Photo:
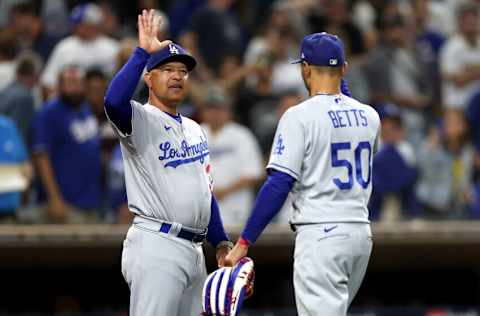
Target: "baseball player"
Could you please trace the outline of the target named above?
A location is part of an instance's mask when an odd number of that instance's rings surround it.
[[[231,245],[224,231],[217,204],[212,192],[210,177],[209,150],[205,135],[197,123],[178,114],[176,109],[188,94],[188,76],[196,64],[196,60],[180,46],[169,41],[159,41],[157,37],[160,18],[155,16],[153,10],[145,11],[138,18],[138,30],[139,44],[126,64],[113,78],[105,96],[105,111],[120,139],[129,209],[136,215],[124,241],[122,257],[122,272],[130,288],[130,315],[136,316],[145,315],[200,315],[202,308],[201,299],[203,283],[206,278],[206,269],[201,244],[206,239],[217,248],[217,260],[220,267]],[[143,76],[149,91],[148,103],[143,105],[130,100],[145,67],[147,71]]]
[[[302,76],[311,98],[286,111],[278,125],[267,169],[270,175],[258,194],[253,210],[237,243],[225,260],[226,265],[232,265],[247,254],[248,247],[254,243],[265,227],[281,207],[291,190],[294,196],[290,222],[296,233],[296,241],[294,257],[294,286],[298,315],[346,315],[348,306],[354,297],[364,277],[372,247],[367,205],[371,192],[372,156],[375,150],[380,123],[379,118],[374,109],[340,92],[341,81],[346,69],[343,45],[339,37],[326,33],[315,33],[305,37],[302,42],[300,59]]]

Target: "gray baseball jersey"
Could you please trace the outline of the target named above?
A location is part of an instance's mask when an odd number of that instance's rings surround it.
[[[288,110],[282,117],[277,128],[268,168],[272,168],[289,174],[297,180],[293,189],[294,197],[291,224],[303,224],[337,222],[350,222],[369,223],[367,204],[372,190],[371,179],[371,166],[380,124],[379,116],[373,108],[344,95],[328,95],[319,94]]]
[[[288,110],[281,118],[276,134],[268,167],[287,173],[296,179],[293,191],[293,211],[290,222],[297,227],[294,259],[294,282],[296,303],[298,315],[346,315],[348,307],[358,290],[364,277],[372,247],[367,205],[372,190],[371,177],[372,158],[380,125],[378,114],[372,108],[344,95],[325,95],[319,94]]]
[[[131,101],[133,114],[131,135],[125,135],[117,129],[120,139],[125,171],[125,179],[129,206],[130,210],[137,214],[165,221],[179,223],[185,226],[200,229],[206,228],[210,219],[211,190],[209,152],[206,137],[199,125],[192,120],[182,116],[180,122],[174,118],[156,107],[149,104],[142,105],[136,101]]]

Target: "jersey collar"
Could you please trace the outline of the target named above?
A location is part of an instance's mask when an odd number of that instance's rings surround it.
[[[178,113],[175,115],[172,114],[164,111],[163,112],[174,119],[179,123],[182,124],[182,116]]]
[[[178,113],[175,115],[172,114],[164,111],[153,105],[147,102],[146,105],[147,105],[153,108],[157,111],[158,111],[163,114],[173,119],[180,124],[182,124],[182,118],[181,114]]]

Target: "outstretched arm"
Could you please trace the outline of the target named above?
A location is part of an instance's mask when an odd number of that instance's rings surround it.
[[[160,42],[157,37],[158,32],[158,28],[161,22],[161,18],[155,15],[153,10],[143,10],[142,15],[138,15],[138,29],[139,47],[137,47],[128,61],[114,77],[109,86],[104,101],[106,113],[108,117],[122,133],[127,135],[131,133],[132,128],[131,124],[132,114],[132,108],[130,102],[144,68],[151,54],[160,50],[172,42],[168,40]]]
[[[281,209],[289,193],[293,186],[295,179],[289,175],[280,171],[272,170],[268,178],[260,190],[257,196],[254,207],[249,217],[239,240],[230,253],[225,257],[225,266],[234,266],[241,258],[246,256],[248,251],[248,247],[254,243],[268,224]]]

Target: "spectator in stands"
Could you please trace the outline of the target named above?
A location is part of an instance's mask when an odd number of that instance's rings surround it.
[[[469,101],[465,111],[466,117],[469,123],[471,136],[476,149],[477,155],[480,156],[480,124],[477,123],[480,122],[480,88],[477,91]]]
[[[366,50],[369,51],[376,45],[377,39],[377,31],[375,27],[375,22],[378,18],[378,12],[376,11],[372,1],[364,0],[358,0],[353,2],[351,17],[352,22],[361,32],[364,38],[365,46]]]
[[[425,68],[418,57],[418,53],[415,49],[414,38],[408,32],[407,25],[403,17],[396,15],[392,19],[383,21],[382,28],[382,43],[369,57],[365,69],[369,85],[369,93],[372,104],[378,104],[393,103],[401,108],[402,123],[406,133],[406,139],[416,147],[424,139],[426,127],[425,109],[431,106],[430,84],[425,77]]]
[[[41,66],[40,58],[37,55],[25,53],[18,60],[16,67],[16,79],[3,90],[0,93],[0,113],[8,117],[14,121],[21,134],[24,144],[30,144],[29,135],[31,123],[35,112],[34,105],[35,104],[34,97],[32,90],[36,85],[38,78]]]
[[[464,109],[467,105],[468,101],[480,87],[480,36],[479,32],[480,28],[478,7],[476,4],[469,3],[459,6],[457,17],[459,31],[449,39],[441,51],[440,62],[441,72],[443,79],[443,101],[445,106]]]
[[[161,25],[159,26],[158,33],[158,38],[162,39],[165,38],[170,38],[170,20],[168,16],[161,10],[157,8],[155,11],[155,14],[161,17],[161,21],[162,21]]]
[[[366,53],[365,41],[364,40],[363,35],[359,28],[352,22],[351,11],[348,6],[347,0],[338,0],[334,1],[324,1],[322,5],[315,6],[308,17],[310,28],[312,32],[323,32],[325,31],[331,34],[334,34],[342,38],[346,50],[350,52],[349,57],[353,59],[365,53]]]
[[[31,50],[38,54],[41,58],[44,64],[57,43],[60,39],[60,37],[49,34],[45,31],[42,19],[39,14],[39,6],[32,1],[27,1],[14,5],[10,12],[11,27],[18,41],[19,47],[24,50],[26,49]]]
[[[8,25],[9,19],[9,11],[10,13],[12,7],[18,3],[18,0],[2,0],[4,1],[0,1],[0,28],[2,28]]]
[[[104,120],[103,118],[105,117],[103,107],[104,100],[103,100],[108,83],[108,79],[105,73],[101,69],[97,68],[91,68],[86,71],[85,76],[85,87],[86,99],[90,106],[91,106],[92,110],[100,122]]]
[[[57,84],[56,80],[59,72],[64,66],[71,64],[76,64],[87,69],[91,67],[97,66],[108,74],[112,73],[115,67],[115,60],[118,50],[118,45],[117,41],[103,35],[100,31],[99,25],[102,23],[102,16],[101,11],[97,5],[91,3],[77,6],[73,9],[70,17],[70,21],[73,28],[73,34],[60,41],[56,46],[47,63],[41,78],[41,82],[47,89],[47,95],[51,94]]]
[[[121,148],[118,143],[114,150],[107,168],[108,169],[107,180],[107,189],[110,206],[113,212],[114,222],[121,224],[129,224],[133,218],[133,213],[128,210],[127,198],[124,174],[123,160],[122,157]]]
[[[68,1],[60,0],[44,0],[40,1],[35,1],[41,3],[41,16],[44,23],[44,27],[47,33],[56,36],[62,37],[66,36],[69,32],[69,28],[68,26],[69,22]]]
[[[96,2],[100,9],[103,19],[101,25],[100,23],[101,32],[105,35],[115,39],[120,40],[126,36],[132,35],[132,30],[129,24],[125,23],[120,23],[116,8],[111,1],[107,0],[100,0]]]
[[[208,0],[206,5],[198,8],[191,18],[188,26],[186,30],[180,37],[180,43],[192,53],[196,58],[198,63],[196,72],[209,72],[210,76],[216,74],[219,69],[220,63],[227,54],[236,54],[242,52],[243,47],[244,35],[236,16],[232,14],[229,10],[234,0]]]
[[[418,204],[415,195],[414,185],[417,179],[417,165],[414,148],[405,138],[405,134],[400,109],[391,103],[377,108],[378,110],[382,125],[380,143],[378,150],[373,159],[373,169],[372,176],[373,190],[369,206],[371,220],[379,220],[382,216],[382,212],[387,211],[386,207],[393,204],[400,205],[404,218],[410,218],[418,215]],[[390,202],[394,199],[394,203]]]
[[[218,201],[224,223],[234,225],[244,222],[248,216],[254,199],[253,189],[263,175],[263,163],[260,149],[254,136],[247,128],[231,121],[231,102],[224,91],[220,87],[212,86],[206,92],[202,115],[204,123],[203,125],[209,145],[212,168],[211,172],[213,180],[215,195]]]
[[[115,134],[110,123],[108,123],[104,110],[104,98],[108,83],[108,79],[105,73],[101,70],[97,68],[92,68],[87,71],[85,77],[85,90],[86,100],[90,106],[98,122],[100,139],[102,151],[102,157],[106,163],[110,158],[110,155],[114,147],[118,142]]]
[[[278,123],[282,114],[289,108],[302,102],[303,98],[301,94],[296,90],[290,90],[281,95],[277,102],[265,102],[259,103],[252,109],[251,116],[251,128],[258,140],[264,157],[268,160],[276,129]]]
[[[235,54],[231,54],[224,57],[220,65],[219,70],[217,81],[218,83],[230,96],[235,97],[237,96],[239,86],[243,83],[245,78],[251,74],[256,73],[257,69],[255,65],[242,65],[240,56]]]
[[[430,15],[430,11],[428,6],[429,2],[428,0],[411,0],[412,11],[415,24],[416,36],[416,43],[418,54],[425,66],[426,78],[431,84],[432,90],[432,104],[437,105],[441,105],[441,84],[439,66],[439,57],[440,51],[446,39],[441,33],[429,27],[427,23]]]
[[[310,33],[308,22],[303,10],[301,1],[279,0],[275,0],[270,7],[266,25],[280,30],[289,29],[293,38],[295,39],[295,42],[300,42],[304,35]],[[262,16],[262,23],[265,23],[265,16]]]
[[[271,89],[274,94],[281,94],[287,91],[295,89],[302,93],[306,93],[304,87],[300,72],[297,65],[291,63],[291,61],[299,56],[298,45],[294,36],[294,27],[290,24],[285,24],[282,28],[278,28],[272,16],[272,21],[269,22],[263,32],[251,40],[247,47],[245,55],[245,64],[250,65],[265,62],[272,66],[271,85]],[[248,78],[247,83],[251,86],[255,85],[258,79],[258,74],[254,73]]]
[[[16,64],[15,59],[17,51],[17,44],[14,33],[10,29],[6,28],[0,28],[0,87],[0,91],[7,87],[10,83],[14,81],[15,77],[15,72]]]
[[[15,185],[12,187],[7,187],[9,182],[6,177],[11,177],[12,175],[1,169],[9,165],[15,165],[20,168],[20,172],[27,180],[27,186],[33,174],[32,168],[28,160],[27,151],[20,134],[13,121],[5,116],[0,115],[0,177],[2,185],[0,187],[0,223],[14,223],[16,219],[16,211],[19,207],[21,203],[21,193]]]
[[[420,173],[417,191],[418,198],[423,204],[426,210],[432,214],[444,218],[460,218],[466,216],[474,200],[473,180],[474,156],[474,148],[470,145],[468,137],[469,129],[463,111],[459,109],[447,109],[444,114],[441,130],[433,129],[429,138],[424,145],[419,148],[418,164]]]
[[[466,2],[464,1],[451,0],[433,1],[429,0],[428,3],[428,9],[429,13],[428,15],[427,24],[429,29],[438,31],[444,36],[448,38],[455,32],[457,28],[456,17],[456,13],[457,7]]]
[[[116,66],[115,66],[117,71],[123,67],[123,66],[128,60],[130,56],[134,49],[138,46],[138,42],[136,38],[130,37],[125,37],[127,38],[122,39],[119,44],[119,49],[116,58]]]
[[[288,18],[288,14],[283,10],[276,10],[278,1],[277,0],[270,10],[270,14],[267,21],[263,21],[259,28],[255,29],[256,33],[249,41],[245,50],[244,61],[245,64],[256,64],[260,56],[267,54],[274,55],[273,50],[269,41],[269,33],[271,30],[275,30],[281,33],[281,30],[287,30],[291,29],[290,19]],[[297,52],[297,49],[293,43],[287,43],[292,46],[288,48],[290,56],[294,57]]]
[[[257,72],[257,68],[256,65],[243,65],[239,56],[235,54],[229,54],[231,55],[226,55],[220,64],[218,74],[215,78],[207,81],[199,80],[199,78],[192,78],[190,82],[190,87],[191,107],[187,112],[185,106],[181,107],[182,114],[194,119],[198,113],[198,105],[201,105],[205,90],[212,84],[219,86],[229,95],[232,100],[237,100],[240,91],[248,76]],[[242,113],[243,109],[231,108],[235,116],[237,115],[243,119],[247,113]]]
[[[99,220],[99,214],[95,211],[99,207],[101,192],[101,177],[100,146],[97,122],[89,106],[85,101],[85,87],[83,70],[75,66],[68,66],[60,72],[58,80],[59,88],[59,96],[47,102],[35,117],[33,125],[33,156],[36,168],[41,181],[40,200],[48,203],[42,215],[43,220],[48,222],[69,223],[91,223]]]
[[[265,53],[260,56],[254,66],[256,70],[256,80],[250,84],[245,84],[240,87],[235,108],[236,114],[241,123],[251,128],[255,117],[252,117],[252,110],[258,106],[268,106],[273,109],[278,101],[278,96],[273,92],[272,83],[274,56],[270,53]]]
[[[192,16],[197,10],[199,8],[205,4],[207,0],[190,0],[186,1],[173,1],[168,12],[168,15],[171,19],[170,31],[171,31],[172,38],[178,38],[181,33],[187,28]]]

